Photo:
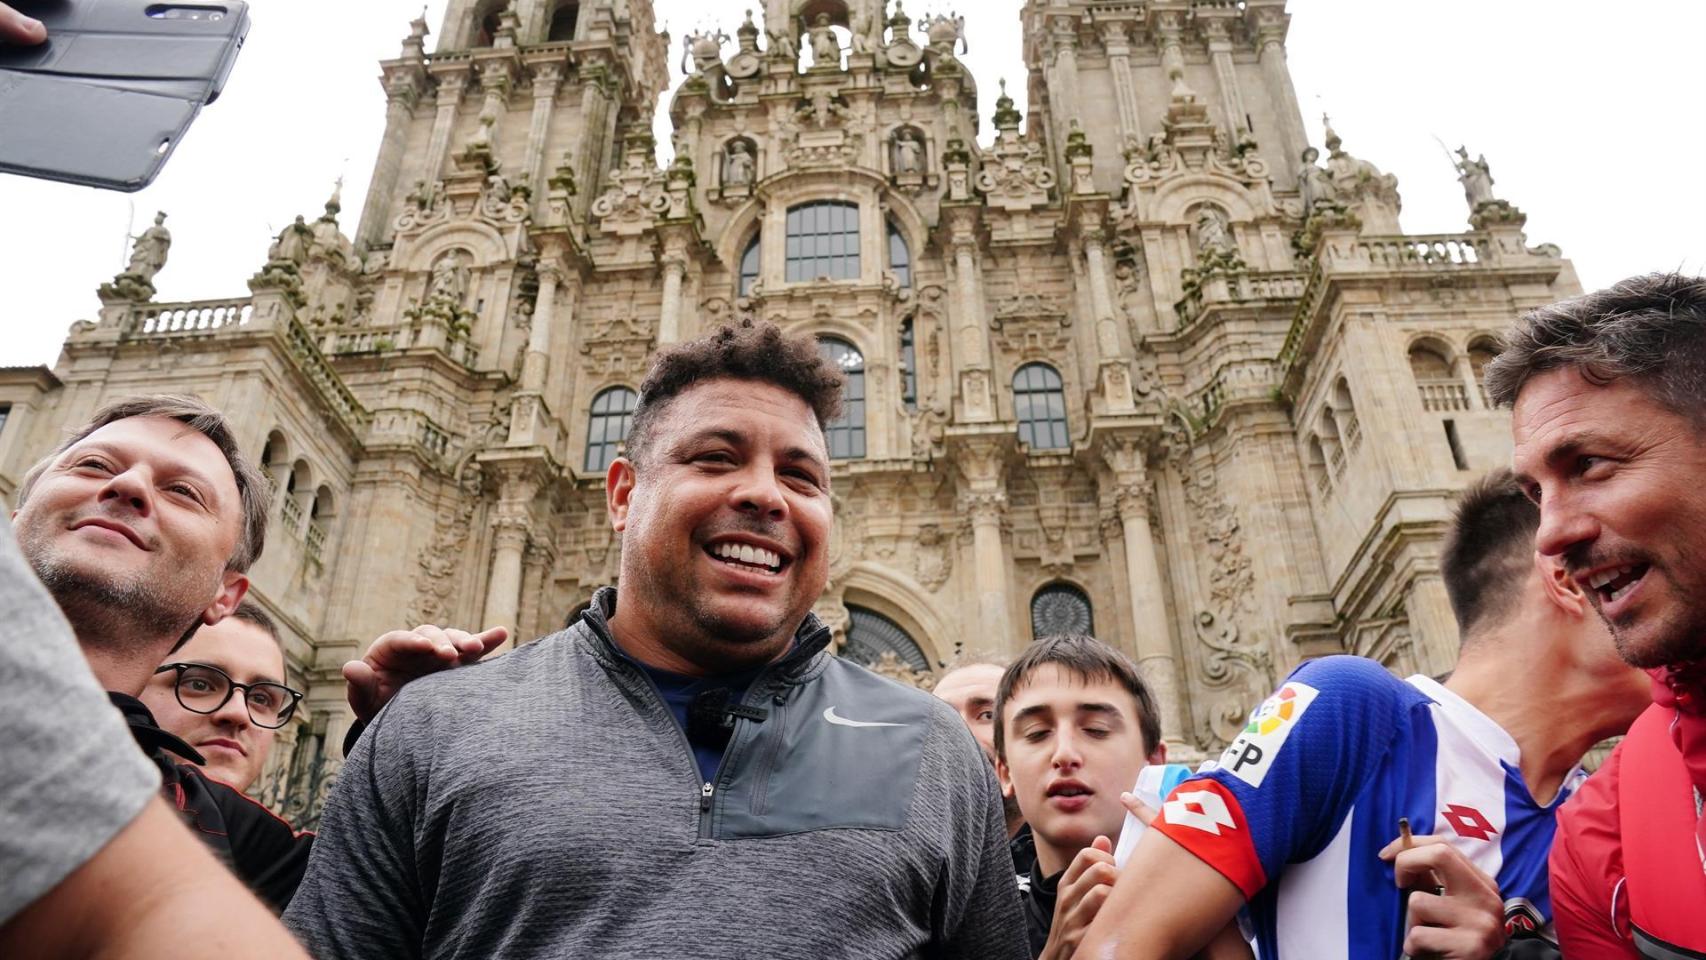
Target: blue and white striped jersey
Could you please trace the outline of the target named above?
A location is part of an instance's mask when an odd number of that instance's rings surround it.
[[[1376,853],[1399,835],[1398,818],[1407,817],[1415,833],[1445,836],[1479,868],[1496,879],[1505,898],[1508,928],[1544,930],[1551,925],[1546,866],[1558,807],[1583,776],[1578,770],[1548,806],[1536,804],[1521,777],[1517,744],[1501,727],[1463,699],[1425,676],[1399,680],[1371,660],[1340,655],[1302,664],[1260,708],[1224,754],[1173,790],[1154,825],[1237,884],[1249,901],[1248,915],[1262,960],[1363,960],[1399,957],[1403,938],[1402,900],[1391,869]]]

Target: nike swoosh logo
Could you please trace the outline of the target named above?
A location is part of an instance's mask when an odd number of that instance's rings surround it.
[[[892,727],[905,726],[906,724],[891,722],[861,721],[844,718],[835,713],[835,708],[832,706],[825,709],[822,717],[831,724],[858,728],[879,727]]]

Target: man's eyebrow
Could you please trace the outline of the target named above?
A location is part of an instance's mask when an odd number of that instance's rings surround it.
[[[1087,713],[1107,716],[1117,720],[1123,721],[1126,717],[1121,709],[1114,704],[1105,702],[1080,702],[1076,708],[1079,713]]]
[[[740,431],[733,428],[723,427],[710,427],[686,435],[681,438],[673,445],[673,449],[679,449],[693,444],[710,440],[722,440],[736,446],[744,445],[747,441],[746,435]]]
[[[987,706],[994,704],[994,698],[985,696],[974,696],[967,699],[968,706]]]
[[[248,684],[253,683],[270,683],[282,686],[288,686],[283,680],[264,674],[255,677],[247,681],[237,678],[231,668],[209,661],[199,660],[179,661],[188,665],[206,667],[219,670],[238,683]]]
[[[1016,725],[1030,718],[1052,715],[1052,708],[1046,704],[1036,704],[1019,710],[1013,714],[1012,721]]]

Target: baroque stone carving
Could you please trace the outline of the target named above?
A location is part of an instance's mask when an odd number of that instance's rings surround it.
[[[1185,497],[1193,516],[1197,543],[1207,546],[1200,559],[1206,569],[1207,603],[1194,617],[1195,634],[1201,646],[1197,665],[1208,693],[1206,717],[1194,733],[1198,746],[1208,752],[1233,739],[1243,722],[1247,705],[1272,686],[1272,659],[1260,642],[1242,637],[1242,622],[1254,604],[1252,563],[1244,548],[1238,515],[1218,491],[1212,466],[1196,470],[1185,469]]]
[[[915,556],[915,574],[919,582],[933,592],[939,590],[951,576],[953,549],[951,543],[938,524],[927,524],[920,527],[917,537]]]
[[[1010,211],[1024,211],[1047,205],[1057,179],[1046,158],[1040,144],[1026,139],[1019,133],[1019,114],[1004,88],[997,102],[996,120],[997,132],[995,143],[982,153],[983,161],[975,181],[976,188],[988,205]]]
[[[445,623],[452,620],[454,612],[450,606],[455,590],[457,576],[466,553],[465,549],[473,515],[482,498],[483,477],[481,465],[469,457],[456,481],[457,489],[435,516],[433,540],[419,554],[415,579],[415,596],[409,607],[408,620],[412,623]]]

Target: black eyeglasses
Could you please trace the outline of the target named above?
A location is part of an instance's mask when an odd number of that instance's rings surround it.
[[[280,728],[289,721],[304,694],[281,684],[263,681],[249,684],[237,683],[225,672],[211,665],[179,662],[162,665],[155,671],[156,675],[170,671],[176,671],[174,686],[176,698],[185,709],[198,714],[212,714],[225,705],[235,690],[242,690],[249,717],[256,726],[272,729]]]

